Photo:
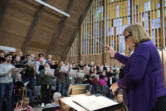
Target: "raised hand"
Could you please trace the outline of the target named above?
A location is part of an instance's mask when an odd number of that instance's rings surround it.
[[[112,89],[112,93],[115,94],[115,93],[119,87],[117,83],[116,81],[116,83],[112,84],[110,88],[111,91]]]
[[[116,52],[113,48],[107,45],[105,45],[104,48],[106,52],[107,53],[111,55],[111,57],[114,57]]]

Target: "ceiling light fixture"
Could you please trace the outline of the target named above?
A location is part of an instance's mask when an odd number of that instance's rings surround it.
[[[64,15],[68,17],[70,17],[70,15],[69,14],[62,11],[51,5],[47,3],[40,0],[34,0],[39,3],[40,3],[40,4],[45,6],[53,10],[58,12],[59,13]]]

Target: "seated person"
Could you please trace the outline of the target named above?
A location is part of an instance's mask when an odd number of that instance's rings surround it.
[[[118,103],[123,103],[123,100],[124,96],[123,98],[124,94],[122,89],[118,89],[120,90],[117,90],[116,94],[116,98]]]
[[[33,109],[29,104],[29,98],[28,97],[24,97],[23,99],[17,107],[16,105],[16,111],[35,111]]]
[[[59,107],[59,98],[61,97],[61,93],[57,92],[56,91],[53,95],[53,102],[45,105],[47,106],[45,107]]]
[[[75,110],[66,104],[62,102],[60,104],[61,108],[62,109],[58,111],[75,111]]]
[[[128,111],[127,105],[125,104],[124,99],[124,93],[122,89],[118,89],[116,92],[116,95],[115,95],[118,103],[122,104],[122,108],[118,110],[115,111]]]

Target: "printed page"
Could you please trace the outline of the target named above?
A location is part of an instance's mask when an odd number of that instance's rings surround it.
[[[112,106],[117,105],[118,103],[114,101],[103,96],[94,96],[96,95],[88,96],[84,95],[81,95],[73,97],[73,103],[74,101],[77,105],[78,104],[87,110],[90,111],[96,110]]]
[[[48,74],[54,75],[54,69],[46,68],[45,71],[45,73],[50,73]]]

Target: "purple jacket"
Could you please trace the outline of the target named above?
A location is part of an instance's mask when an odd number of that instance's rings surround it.
[[[115,58],[122,63],[125,64],[127,70],[125,70],[124,77],[120,80],[118,82],[119,87],[125,89],[126,91],[126,102],[128,106],[130,111],[150,111],[155,105],[155,103],[158,97],[165,95],[166,95],[166,90],[164,87],[164,82],[162,68],[161,60],[158,52],[157,49],[154,44],[150,41],[145,41],[147,42],[143,42],[136,46],[136,47],[133,53],[130,57],[127,57],[118,53],[115,54]]]
[[[107,86],[107,81],[104,79],[99,79],[99,85],[102,86]]]

